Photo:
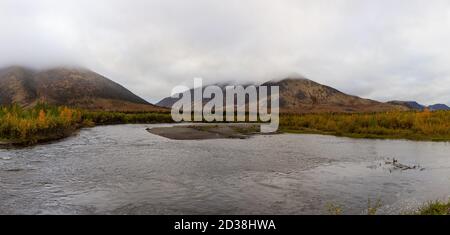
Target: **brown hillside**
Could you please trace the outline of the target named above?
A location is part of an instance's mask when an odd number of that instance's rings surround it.
[[[122,111],[150,111],[163,110],[162,108],[152,105],[118,84],[94,72],[85,69],[63,68],[58,68],[41,71],[37,71],[17,66],[3,69],[0,70],[0,105],[7,105],[15,103],[28,107],[32,106],[39,102],[43,102],[54,105],[65,105],[69,106],[95,110]]]
[[[290,78],[279,81],[273,81],[267,82],[261,85],[268,86],[279,86],[280,90],[280,111],[284,113],[310,113],[333,112],[379,112],[395,110],[409,110],[405,106],[384,103],[345,94],[335,89],[304,78]],[[157,105],[170,108],[178,99],[167,97],[159,102]],[[203,102],[206,103],[209,99],[204,99]]]
[[[380,102],[346,94],[331,87],[320,84],[305,78],[295,79],[290,78],[279,81],[273,81],[262,84],[265,86],[275,85],[279,86],[280,92],[280,107],[282,112],[291,113],[309,113],[332,112],[378,112],[396,110],[408,110],[404,107]]]

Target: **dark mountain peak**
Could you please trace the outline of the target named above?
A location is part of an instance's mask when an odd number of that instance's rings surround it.
[[[388,103],[396,105],[400,105],[406,107],[410,108],[409,109],[421,111],[427,108],[431,111],[446,110],[450,110],[450,107],[444,104],[436,104],[428,106],[422,105],[415,101],[389,101]]]
[[[450,110],[450,107],[445,104],[436,104],[428,106],[429,110],[432,111],[446,110]]]

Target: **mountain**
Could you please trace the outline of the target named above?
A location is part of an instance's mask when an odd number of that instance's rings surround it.
[[[311,80],[304,78],[289,78],[279,81],[273,81],[261,84],[265,86],[270,86],[272,85],[279,86],[280,90],[280,107],[282,112],[291,113],[310,113],[333,112],[351,113],[352,112],[378,112],[396,110],[406,110],[406,108],[397,105],[389,104],[346,94],[338,90],[328,86],[320,84]]]
[[[420,104],[415,101],[390,101],[387,103],[391,104],[404,106],[410,109],[415,110],[421,111],[425,109],[427,107],[425,106]]]
[[[428,106],[428,109],[431,111],[448,110],[450,110],[450,107],[444,104],[436,104]]]
[[[153,105],[134,94],[122,86],[96,73],[86,69],[76,68],[56,68],[44,70],[35,70],[17,66],[0,69],[0,105],[8,105],[14,103],[27,107],[33,106],[39,102],[43,102],[54,105],[63,105],[88,109],[93,110],[118,111],[151,111],[162,110],[162,108]]]
[[[426,107],[427,108],[431,111],[448,110],[450,110],[450,107],[444,104],[436,104],[427,106],[423,105],[420,104],[414,101],[391,101],[387,103],[401,105],[413,110],[423,111]]]
[[[224,103],[225,101],[225,90],[227,86],[234,86],[241,85],[244,87],[246,87],[255,84],[247,83],[243,84],[239,84],[232,82],[222,82],[224,83],[211,84],[218,87],[222,90],[222,91],[224,95]],[[180,99],[178,98],[166,97],[157,103],[156,105],[162,107],[171,108],[173,104],[174,104]],[[203,104],[205,104],[212,99],[204,98],[203,99]],[[193,96],[195,89],[190,89],[191,90],[189,90],[192,95]],[[202,91],[204,91],[204,87],[202,87]],[[200,89],[201,88],[196,88],[196,89]]]
[[[280,90],[280,111],[286,113],[309,113],[332,112],[375,112],[395,110],[406,110],[408,109],[400,105],[390,104],[378,102],[373,100],[365,99],[355,96],[348,95],[335,89],[315,82],[305,78],[289,78],[284,80],[267,82],[262,84],[264,86],[279,86]],[[168,97],[156,104],[158,105],[170,108],[178,99]]]

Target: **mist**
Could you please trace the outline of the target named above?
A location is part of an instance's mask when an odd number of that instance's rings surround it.
[[[335,0],[285,0],[275,1],[253,0],[244,1],[184,0],[133,0],[66,1],[46,0],[0,0],[0,67],[19,65],[35,68],[44,68],[56,66],[82,66],[97,72],[123,85],[138,95],[152,102],[170,95],[171,89],[178,85],[192,86],[193,77],[202,77],[206,83],[226,81],[252,81],[256,83],[297,75],[334,87],[344,92],[381,101],[396,100],[415,100],[424,104],[441,103],[450,103],[450,2],[446,0]]]

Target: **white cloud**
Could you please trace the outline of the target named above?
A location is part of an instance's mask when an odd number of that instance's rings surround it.
[[[24,64],[40,67],[61,64],[75,64],[85,66],[106,75],[147,99],[154,101],[169,95],[172,87],[181,84],[190,84],[193,77],[201,77],[210,82],[227,80],[258,81],[281,78],[293,73],[302,74],[314,80],[360,96],[383,100],[397,99],[406,100],[417,100],[425,103],[450,102],[450,2],[446,0],[296,0],[249,0],[245,1],[183,0],[101,0],[97,1],[25,0],[0,0],[0,66],[11,64]]]

